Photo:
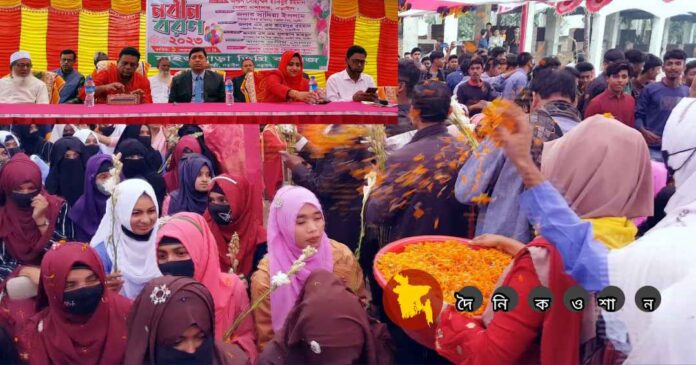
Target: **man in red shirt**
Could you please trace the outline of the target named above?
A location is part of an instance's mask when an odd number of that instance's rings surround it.
[[[96,86],[95,95],[95,102],[99,104],[105,104],[107,101],[107,95],[116,94],[136,94],[140,95],[140,103],[152,103],[150,84],[147,78],[136,71],[138,67],[140,58],[140,54],[138,50],[132,47],[126,47],[121,50],[116,67],[110,67],[97,73],[94,80]],[[84,87],[80,90],[80,99],[85,100],[85,90]]]
[[[631,95],[624,93],[624,89],[629,81],[629,74],[631,67],[627,62],[623,61],[611,63],[606,69],[608,85],[606,90],[591,100],[585,112],[585,117],[589,117],[593,115],[609,113],[616,119],[630,127],[634,127],[635,117],[635,100]]]

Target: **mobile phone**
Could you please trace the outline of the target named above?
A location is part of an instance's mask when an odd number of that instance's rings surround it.
[[[378,89],[374,87],[370,87],[372,88],[368,88],[365,92],[365,93],[370,94],[376,94]]]

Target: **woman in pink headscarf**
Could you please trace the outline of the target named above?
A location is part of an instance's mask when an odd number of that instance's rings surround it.
[[[215,308],[215,340],[222,340],[223,334],[240,314],[249,308],[249,301],[244,283],[235,275],[222,273],[219,265],[217,243],[204,218],[200,214],[185,212],[176,214],[163,224],[157,235],[157,255],[159,268],[162,273],[166,275],[190,277],[204,284],[213,296]],[[230,341],[232,345],[236,345],[248,356],[252,365],[257,355],[252,319],[249,315],[233,334]]]
[[[268,223],[268,254],[260,261],[258,269],[251,277],[251,295],[253,303],[264,294],[270,286],[272,276],[280,272],[287,273],[295,260],[302,254],[303,248],[311,245],[319,251],[308,260],[303,268],[291,278],[290,284],[279,287],[253,311],[259,350],[263,350],[265,346],[273,337],[275,332],[280,332],[290,311],[294,306],[306,280],[312,272],[322,269],[333,273],[343,281],[346,286],[358,296],[364,297],[365,290],[362,270],[349,248],[343,244],[329,239],[324,230],[324,217],[320,203],[314,194],[305,188],[294,186],[285,186],[277,192],[271,205]]]

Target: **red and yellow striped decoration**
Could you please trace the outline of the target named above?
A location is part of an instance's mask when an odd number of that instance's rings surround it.
[[[0,0],[0,56],[0,65],[8,61],[11,54],[20,49],[30,52],[35,70],[52,70],[59,67],[59,52],[70,47],[78,53],[77,69],[83,73],[89,73],[94,69],[93,56],[97,51],[103,51],[113,57],[125,46],[136,46],[143,52],[145,45],[146,14],[145,9],[146,0]],[[371,75],[381,87],[397,85],[397,65],[398,51],[397,36],[398,16],[397,12],[398,0],[333,0],[333,9],[330,38],[331,38],[328,72],[311,72],[322,86],[328,76],[345,68],[345,51],[351,44],[359,44],[366,48],[368,56],[365,72]],[[9,67],[0,67],[0,75],[7,74]]]

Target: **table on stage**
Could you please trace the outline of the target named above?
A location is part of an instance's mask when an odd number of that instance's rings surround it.
[[[80,124],[117,124],[121,123],[194,124],[388,124],[397,122],[397,107],[379,107],[356,102],[333,102],[321,105],[301,103],[238,103],[231,105],[220,103],[147,104],[133,105],[97,105],[89,107],[79,104],[0,104],[0,124],[63,124],[67,123]]]

